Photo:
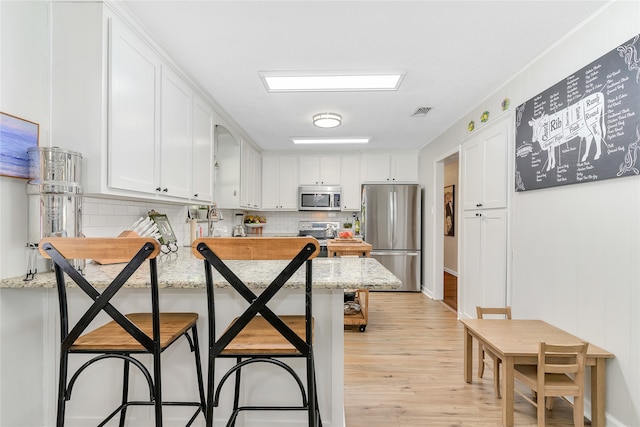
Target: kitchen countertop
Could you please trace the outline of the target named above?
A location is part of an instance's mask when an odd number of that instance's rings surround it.
[[[315,258],[313,262],[313,275],[314,289],[349,289],[392,290],[401,287],[400,280],[373,258]],[[188,249],[171,255],[160,255],[158,264],[159,288],[205,288],[205,283],[203,261],[195,258]],[[230,268],[250,287],[256,289],[266,288],[277,274],[283,269],[288,261],[228,261]],[[88,261],[84,273],[86,278],[97,287],[106,287],[125,264],[101,265]],[[32,281],[24,281],[22,276],[0,280],[0,288],[55,288],[55,274],[51,271],[37,274]],[[125,287],[132,288],[148,287],[148,267],[143,267],[130,278]],[[304,287],[304,273],[301,269],[290,279],[286,287],[296,288]],[[214,270],[214,283],[217,288],[229,287],[228,283]],[[69,281],[68,286],[77,286]]]

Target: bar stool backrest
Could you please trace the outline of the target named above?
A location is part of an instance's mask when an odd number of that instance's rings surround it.
[[[151,285],[152,312],[157,316],[159,312],[156,258],[160,252],[158,241],[151,238],[77,238],[50,237],[40,240],[39,251],[46,258],[53,260],[57,283],[61,318],[61,351],[69,350],[78,337],[82,335],[93,320],[101,311],[107,314],[149,351],[153,351],[156,345],[153,341],[159,341],[159,327],[154,327],[154,335],[158,335],[151,338],[144,333],[109,302],[122,287],[130,276],[134,273],[148,260],[150,264],[149,270]],[[76,269],[72,266],[69,260],[76,259],[123,259],[124,257],[131,260],[113,280],[107,288],[100,292]],[[65,273],[95,302],[83,315],[69,332],[69,314],[65,281]]]

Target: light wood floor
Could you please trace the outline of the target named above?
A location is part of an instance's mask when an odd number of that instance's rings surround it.
[[[493,390],[493,371],[486,367],[483,380],[477,378],[477,354],[474,347],[474,375],[472,384],[465,383],[463,376],[463,328],[450,308],[419,293],[387,292],[371,292],[370,298],[369,322],[364,334],[355,329],[345,331],[345,414],[347,427],[378,427],[501,426],[501,401],[495,398]],[[556,398],[554,409],[547,413],[547,426],[572,426],[572,408]],[[516,394],[515,421],[516,426],[537,426],[534,407]]]

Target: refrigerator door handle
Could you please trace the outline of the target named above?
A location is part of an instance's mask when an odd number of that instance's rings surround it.
[[[397,203],[398,203],[397,191],[395,187],[394,187],[391,194],[392,200],[392,222],[393,222],[391,247],[395,249],[397,242],[397,235],[396,237],[397,229],[397,215],[398,207]]]

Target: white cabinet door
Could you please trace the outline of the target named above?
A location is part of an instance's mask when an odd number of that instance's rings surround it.
[[[301,155],[299,158],[299,179],[300,185],[319,185],[320,157],[318,156]]]
[[[214,128],[214,136],[216,147],[216,160],[219,166],[215,171],[215,198],[219,208],[224,209],[236,209],[240,208],[241,179],[241,150],[240,143],[228,128],[217,123]]]
[[[418,182],[418,153],[372,153],[363,155],[363,173],[362,178],[363,182]]]
[[[502,208],[507,207],[508,179],[510,169],[508,155],[512,138],[511,125],[508,119],[504,119],[484,129],[462,146],[461,169],[462,173],[463,209],[468,210],[479,209]]]
[[[296,155],[264,155],[262,161],[262,209],[270,209],[297,210],[298,165]]]
[[[280,209],[294,210],[298,209],[297,199],[298,185],[298,158],[294,155],[281,155],[279,161],[279,178],[280,182],[279,187],[279,200]]]
[[[320,156],[319,181],[319,185],[340,185],[341,181],[341,161],[340,156]]]
[[[249,144],[243,141],[241,145],[242,154],[241,155],[241,182],[240,203],[241,207],[256,209],[260,207],[261,187],[261,180],[262,176],[261,165],[261,158],[258,152]]]
[[[300,185],[340,185],[340,156],[305,155],[299,157],[300,172],[299,181]]]
[[[391,173],[390,177],[392,181],[399,182],[418,182],[418,157],[417,153],[403,153],[401,154],[392,154],[390,159],[391,165],[390,164]]]
[[[346,211],[360,211],[361,207],[361,193],[360,170],[360,157],[357,155],[343,155],[341,161],[341,210]]]
[[[263,158],[262,183],[262,208],[266,210],[269,209],[280,209],[280,183],[279,156],[265,155]]]
[[[213,202],[214,196],[213,168],[214,160],[213,121],[213,111],[209,105],[197,96],[194,96],[193,105],[193,112],[192,116],[193,120],[192,165],[192,198],[197,201],[203,202],[207,204]]]
[[[192,90],[182,79],[167,67],[162,65],[161,122],[160,181],[161,190],[165,195],[183,198],[191,198],[192,168]]]
[[[507,279],[507,212],[503,209],[496,210],[487,210],[465,211],[462,218],[461,243],[461,266],[459,280],[460,284],[461,310],[466,316],[475,317],[475,306],[488,306],[503,307],[506,303]]]
[[[365,154],[363,158],[363,182],[385,182],[390,180],[391,173],[390,154],[385,154],[376,153],[372,154]]]
[[[146,43],[117,20],[111,19],[110,25],[109,113],[108,152],[108,183],[110,187],[147,193],[159,191],[158,185],[159,179],[159,122],[158,118],[160,85],[160,59],[156,53],[152,51]]]

